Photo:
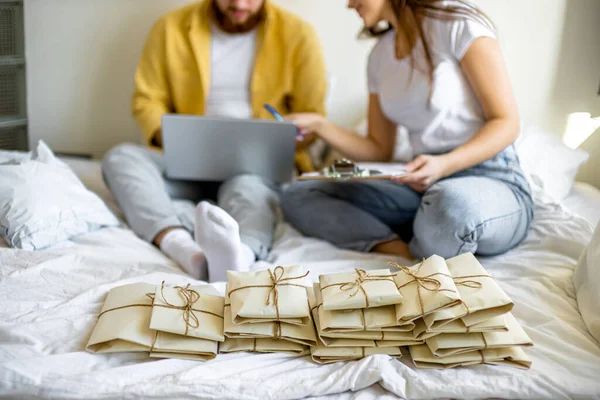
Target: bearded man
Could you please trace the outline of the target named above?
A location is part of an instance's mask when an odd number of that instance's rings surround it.
[[[262,106],[269,103],[284,114],[311,112],[324,114],[327,88],[325,67],[320,43],[313,28],[298,17],[264,0],[204,0],[171,12],[157,21],[150,32],[136,74],[132,109],[133,115],[146,140],[147,147],[122,143],[107,154],[103,163],[103,174],[129,225],[138,236],[154,244],[197,280],[226,281],[226,270],[247,270],[254,261],[265,259],[271,248],[279,199],[279,188],[273,183],[252,175],[238,176],[224,182],[194,182],[166,179],[162,152],[161,117],[172,113],[248,119],[273,119]],[[312,169],[307,150],[313,139],[307,138],[299,143],[294,163],[301,173]],[[181,205],[180,198],[198,204],[195,214]],[[217,206],[202,200],[217,201]]]

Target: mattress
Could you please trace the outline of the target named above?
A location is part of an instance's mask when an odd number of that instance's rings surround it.
[[[578,311],[571,276],[579,255],[592,236],[591,223],[566,206],[537,201],[536,217],[529,236],[522,245],[507,254],[479,259],[516,303],[514,313],[536,345],[526,351],[534,361],[531,370],[525,371],[505,367],[479,366],[453,370],[416,370],[407,357],[399,361],[386,356],[374,356],[359,361],[322,366],[312,363],[309,358],[278,354],[241,354],[220,355],[216,360],[205,363],[181,360],[149,360],[146,355],[133,353],[104,355],[90,354],[83,351],[108,291],[116,286],[137,282],[158,284],[164,280],[171,285],[196,284],[183,271],[154,247],[142,241],[126,228],[112,228],[80,236],[65,245],[39,253],[0,248],[0,396],[12,398],[76,398],[115,399],[128,397],[228,399],[286,399],[312,397],[337,399],[406,398],[416,399],[435,398],[600,398],[600,346],[589,333]],[[369,270],[385,267],[390,257],[339,250],[327,243],[302,236],[281,220],[269,261],[254,264],[254,270],[271,265],[303,265],[316,281],[318,275],[359,267]],[[93,176],[99,178],[97,166],[88,165]],[[212,285],[222,293],[223,283]]]

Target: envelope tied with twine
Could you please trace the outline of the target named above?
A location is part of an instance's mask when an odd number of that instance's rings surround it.
[[[255,272],[247,272],[227,271],[229,281],[228,286],[229,290],[228,294],[231,304],[232,323],[239,324],[262,322],[282,322],[300,325],[307,325],[311,322],[306,291],[307,283],[305,279],[309,274],[300,267],[294,266],[286,268],[279,266],[273,269]]]
[[[395,284],[393,275],[386,269],[376,270],[368,272],[360,269],[355,269],[354,272],[332,274],[328,275],[321,275],[319,278],[321,295],[323,299],[323,309],[327,311],[362,309],[379,307],[398,304],[402,302],[402,297]]]
[[[166,287],[163,281],[161,286],[156,288],[150,324],[150,329],[165,332],[220,342],[224,342],[224,298],[220,296],[214,296],[206,294],[202,294],[188,286],[184,287],[180,286],[174,288]]]
[[[402,303],[396,306],[396,316],[399,323],[414,321],[431,313],[461,304],[460,296],[455,283],[450,274],[445,260],[438,256],[433,256],[412,267],[401,266],[394,263],[389,263],[400,270],[395,276],[395,281],[404,299]]]

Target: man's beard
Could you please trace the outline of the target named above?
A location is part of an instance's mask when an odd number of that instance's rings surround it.
[[[221,29],[228,33],[245,33],[251,31],[264,20],[265,8],[265,2],[256,13],[250,15],[246,21],[242,23],[237,23],[233,21],[218,7],[217,3],[213,0],[212,3],[212,7],[215,19]],[[232,11],[237,11],[233,9],[229,9]]]

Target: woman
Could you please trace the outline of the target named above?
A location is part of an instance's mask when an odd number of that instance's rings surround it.
[[[361,137],[313,114],[298,114],[287,117],[305,132],[315,133],[348,158],[358,161],[386,162],[392,160],[398,124],[407,127],[416,159],[406,165],[408,174],[393,181],[330,182],[318,181],[294,183],[283,195],[282,206],[286,219],[306,235],[327,240],[342,248],[420,258],[435,254],[448,258],[466,252],[490,255],[503,253],[519,244],[526,236],[533,217],[533,201],[513,145],[519,134],[519,116],[503,58],[490,21],[476,8],[463,0],[349,0],[349,7],[356,10],[371,33],[380,37],[369,58],[368,81],[370,94],[368,136]],[[389,28],[380,33],[374,28],[387,20]]]

